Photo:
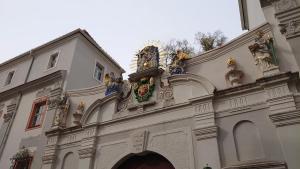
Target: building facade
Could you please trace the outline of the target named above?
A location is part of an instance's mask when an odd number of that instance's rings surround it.
[[[86,31],[76,30],[0,65],[0,78],[3,85],[0,94],[0,112],[2,112],[0,136],[1,141],[0,168],[13,168],[18,169],[25,166],[34,169],[131,169],[135,168],[170,169],[200,169],[205,167],[216,169],[298,169],[300,165],[299,159],[300,155],[300,132],[299,58],[300,30],[299,21],[300,1],[292,0],[267,1],[261,0],[258,8],[248,4],[247,11],[242,10],[243,16],[249,11],[260,10],[266,22],[260,25],[261,19],[251,21],[256,27],[249,27],[249,31],[222,46],[192,58],[181,51],[174,53],[171,64],[164,70],[159,67],[159,49],[155,46],[147,46],[137,53],[137,71],[129,75],[129,80],[123,80],[120,75],[125,71],[105,53],[89,35]],[[241,1],[242,4],[255,2]]]

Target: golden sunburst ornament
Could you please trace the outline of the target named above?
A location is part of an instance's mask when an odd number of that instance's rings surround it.
[[[159,55],[160,59],[159,60],[159,65],[160,63],[159,67],[165,69],[166,67],[166,55],[167,57],[165,50],[164,52],[163,44],[158,40],[153,40],[145,42],[143,46],[139,48],[139,50],[134,53],[136,54],[140,52],[139,51],[147,46],[154,46],[158,48]],[[137,68],[137,57],[135,54],[134,56],[131,61],[130,68],[131,72],[136,72]],[[144,66],[146,66],[145,64]]]

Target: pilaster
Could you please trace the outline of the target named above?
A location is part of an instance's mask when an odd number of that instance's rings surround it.
[[[285,157],[286,162],[289,169],[297,169],[300,165],[300,161],[296,158],[300,156],[300,144],[299,146],[300,139],[300,135],[294,133],[298,133],[300,129],[300,110],[296,106],[295,100],[294,96],[293,91],[291,91],[289,87],[289,83],[295,83],[290,79],[293,77],[289,77],[289,79],[283,80],[278,79],[267,82],[264,86],[263,84],[266,95],[266,101],[269,108],[269,112],[268,116],[276,128],[277,134],[279,138],[280,144],[281,142],[282,151]]]
[[[207,164],[213,168],[221,168],[220,157],[217,138],[218,132],[218,127],[216,126],[215,119],[215,112],[213,107],[213,103],[212,96],[205,98],[193,99],[192,101],[195,106],[194,125],[194,127],[193,132],[196,139],[197,163],[197,167],[198,169],[202,169]]]
[[[58,143],[59,135],[60,131],[58,130],[53,130],[51,134],[47,136],[47,145],[45,146],[44,153],[42,157],[42,161],[43,165],[42,164],[42,169],[54,169],[56,164],[57,152]]]
[[[92,126],[94,127],[89,127],[84,130],[84,137],[81,141],[81,145],[78,151],[79,157],[79,168],[91,169],[93,166],[93,161],[96,149],[96,140],[97,140],[96,136],[97,130],[97,126]]]

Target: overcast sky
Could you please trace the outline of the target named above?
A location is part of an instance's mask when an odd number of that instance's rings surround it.
[[[43,0],[0,0],[0,62],[3,62],[22,53],[67,33],[78,28],[86,29],[95,40],[128,72],[131,59],[134,55],[147,41],[158,40],[164,43],[171,39],[186,39],[195,45],[194,36],[196,32],[212,32],[216,30],[221,30],[230,39],[236,37],[242,33],[240,22],[238,4],[238,0],[130,0]]]

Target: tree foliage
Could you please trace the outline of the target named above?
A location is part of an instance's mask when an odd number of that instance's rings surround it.
[[[194,48],[186,39],[180,40],[171,39],[163,48],[164,54],[164,61],[163,65],[165,66],[169,64],[171,64],[170,63],[172,59],[176,54],[178,50],[179,50],[190,55],[190,56],[194,54],[195,52]]]
[[[215,48],[218,47],[222,46],[225,42],[227,38],[228,37],[225,37],[221,31],[216,31],[213,33],[205,33],[199,32],[195,34],[195,38],[196,42],[200,45],[201,51],[201,52],[205,51],[204,52]]]

